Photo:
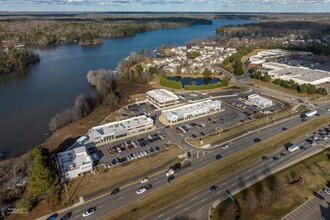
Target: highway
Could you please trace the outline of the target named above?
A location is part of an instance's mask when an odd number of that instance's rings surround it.
[[[67,209],[66,211],[59,214],[59,218],[68,212],[72,213],[71,219],[77,219],[82,217],[82,213],[90,207],[96,207],[96,212],[85,219],[99,219],[109,214],[126,205],[137,201],[157,189],[167,186],[168,182],[164,170],[150,177],[149,182],[144,184],[137,182],[120,189],[120,193],[114,196],[107,194],[96,199],[86,202],[81,205]],[[220,153],[224,158],[254,144],[254,139],[259,138],[263,140],[273,136],[278,133],[283,132],[282,127],[289,129],[303,123],[299,117],[296,117],[291,119],[271,125],[265,128],[247,134],[229,142],[229,148],[225,150],[219,149],[219,147],[203,150],[195,148],[185,143],[184,146],[189,148],[192,153],[192,166],[175,175],[179,178],[184,175],[216,161],[215,160],[215,155]],[[231,191],[238,187],[242,187],[245,183],[265,174],[265,172],[285,164],[291,159],[295,159],[296,155],[302,155],[310,151],[310,148],[306,151],[298,154],[294,153],[286,157],[286,160],[270,161],[266,163],[261,160],[251,165],[242,171],[233,176],[216,183],[221,189],[227,189]],[[219,193],[210,195],[208,187],[184,200],[172,205],[172,212],[166,208],[146,219],[152,219],[152,217],[156,217],[160,219],[173,218],[173,208],[178,209],[176,213],[184,215],[199,207],[212,201],[219,197],[223,196],[223,190]],[[136,195],[136,190],[142,186],[150,183],[154,186],[151,190],[140,195]],[[184,137],[178,138],[177,134],[170,134],[173,129],[164,129],[169,135],[173,136],[174,140],[180,143]],[[283,147],[282,151],[286,151]],[[322,112],[328,114],[328,112]],[[181,208],[175,208],[179,206]]]

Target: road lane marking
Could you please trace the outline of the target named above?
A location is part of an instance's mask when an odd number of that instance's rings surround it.
[[[79,210],[72,212],[75,213],[82,211],[81,210],[80,208]]]
[[[80,217],[81,216],[77,216],[73,218],[75,218],[75,219]]]
[[[205,164],[207,162],[205,161],[204,161],[200,164]]]
[[[105,206],[103,205],[102,205],[97,208],[101,208]]]
[[[100,201],[95,204],[99,204],[103,202],[103,200]]]
[[[162,181],[158,181],[154,184],[157,184],[161,182]]]
[[[194,198],[191,200],[195,200],[198,199],[198,196]]]
[[[165,215],[164,213],[160,215],[157,217],[159,218]]]
[[[176,207],[176,209],[180,208],[182,205],[180,205]]]
[[[203,202],[207,199],[205,198],[200,201]]]
[[[252,168],[247,171],[250,172],[255,168]]]
[[[189,207],[188,207],[183,210],[186,211],[191,208]]]
[[[117,200],[120,200],[124,198],[125,197],[121,197]]]

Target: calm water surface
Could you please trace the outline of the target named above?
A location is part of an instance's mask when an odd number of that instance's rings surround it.
[[[183,88],[186,85],[205,85],[212,84],[220,82],[220,80],[219,78],[211,77],[195,77],[197,78],[189,77],[174,76],[170,77],[167,77],[167,79],[174,81],[181,81]]]
[[[49,136],[48,126],[48,122],[56,113],[61,111],[66,108],[73,106],[75,97],[81,93],[88,93],[89,87],[86,79],[86,75],[89,70],[104,68],[109,69],[114,69],[120,60],[127,56],[132,51],[136,52],[142,49],[155,49],[157,45],[167,43],[173,43],[176,45],[182,45],[191,39],[217,35],[214,29],[218,26],[250,23],[255,21],[239,20],[214,20],[213,25],[200,25],[175,29],[171,29],[152,31],[138,34],[133,37],[114,39],[105,39],[103,44],[98,46],[82,47],[77,44],[69,44],[46,47],[37,49],[41,59],[39,63],[24,70],[0,76],[0,150],[15,155],[22,153],[35,146],[43,142]]]

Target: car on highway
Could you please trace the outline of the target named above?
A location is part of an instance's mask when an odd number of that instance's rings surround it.
[[[65,214],[60,220],[67,220],[72,216],[72,212],[69,212]]]
[[[278,160],[279,158],[277,156],[273,156],[272,160],[273,159],[274,160]]]
[[[267,161],[269,159],[268,156],[262,156],[262,160],[265,161]]]
[[[282,130],[285,131],[288,129],[285,127],[283,127]]]
[[[215,158],[216,160],[217,158],[217,160],[222,158],[220,154],[217,154]]]
[[[147,191],[148,190],[144,187],[140,187],[136,192],[137,195],[138,193],[138,195],[143,193]]]
[[[149,184],[145,186],[145,189],[148,190],[152,189],[152,184]]]
[[[304,146],[300,146],[301,151],[305,151],[306,149],[306,147]]]
[[[256,143],[260,142],[262,140],[259,138],[255,138],[254,141]]]
[[[213,193],[215,193],[219,191],[219,187],[214,185],[212,187],[211,185],[210,191]]]
[[[59,214],[55,213],[53,214],[46,219],[47,220],[55,220],[58,215]]]
[[[174,177],[176,176],[172,175],[168,177],[168,182],[170,182],[176,178]]]
[[[280,155],[282,157],[286,156],[287,155],[283,152],[281,152]]]
[[[95,213],[96,209],[95,207],[92,207],[88,209],[82,214],[83,217],[87,217]]]
[[[225,150],[226,149],[229,147],[228,144],[226,144],[221,148]]]
[[[121,191],[119,190],[121,189],[118,188],[114,189],[111,193],[111,195],[115,195],[119,193]]]
[[[149,179],[150,178],[146,177],[142,179],[141,182],[141,183],[145,183],[149,181]]]
[[[330,195],[330,188],[328,187],[323,190],[326,194]]]

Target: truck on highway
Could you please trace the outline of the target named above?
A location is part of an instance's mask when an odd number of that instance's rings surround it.
[[[308,111],[304,113],[305,118],[306,117],[310,117],[313,116],[317,114],[317,110],[312,110],[314,111]]]
[[[168,171],[167,169],[166,176],[167,177],[171,176],[180,171],[186,168],[191,166],[191,163],[189,162],[184,164],[178,163],[177,163],[173,166],[170,167]]]

